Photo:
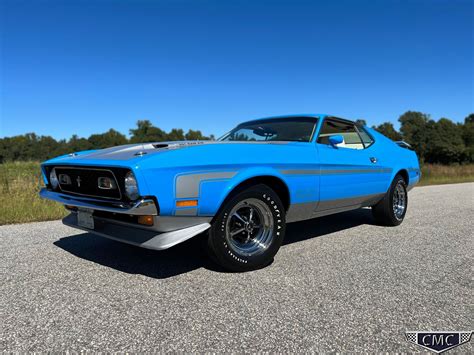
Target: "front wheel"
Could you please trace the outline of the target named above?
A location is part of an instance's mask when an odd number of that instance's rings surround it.
[[[260,184],[237,193],[225,203],[214,220],[208,234],[207,247],[210,256],[224,268],[231,271],[248,271],[258,269],[266,266],[270,263],[282,244],[285,232],[285,211],[282,203],[277,194],[266,185]]]
[[[374,206],[372,208],[373,215],[377,221],[383,225],[390,226],[396,226],[401,224],[405,216],[408,205],[408,198],[406,182],[401,175],[396,175],[389,189],[383,199]]]

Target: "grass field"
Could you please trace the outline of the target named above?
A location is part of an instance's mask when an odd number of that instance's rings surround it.
[[[40,199],[37,194],[43,184],[38,162],[17,162],[10,163],[0,164],[0,187],[1,191],[0,200],[0,225],[18,223],[53,220],[61,218],[66,215],[65,209],[59,204],[49,201]],[[474,182],[474,164],[469,165],[457,166],[424,165],[422,169],[422,180],[420,185],[425,185],[468,182]]]
[[[474,182],[474,164],[464,165],[455,165],[451,166],[426,164],[422,166],[422,179],[420,182],[419,186],[428,185],[433,185],[455,183]]]
[[[16,162],[10,163],[0,164],[0,225],[15,223],[20,223],[36,221],[42,221],[58,219],[66,215],[66,211],[62,205],[53,202],[40,199],[38,193],[42,185],[42,179],[38,162]]]

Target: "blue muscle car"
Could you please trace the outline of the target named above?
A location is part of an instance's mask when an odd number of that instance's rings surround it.
[[[393,141],[369,128],[344,119],[323,115],[301,115],[266,118],[242,123],[217,141],[160,142],[128,145],[99,150],[74,153],[49,160],[41,164],[46,187],[40,191],[41,197],[63,203],[71,213],[62,220],[67,225],[106,237],[150,249],[166,249],[199,234],[211,257],[226,269],[240,271],[256,269],[269,264],[282,244],[286,223],[308,219],[363,207],[371,207],[375,218],[379,223],[389,226],[399,225],[403,221],[407,208],[408,198],[407,191],[417,183],[421,175],[417,156],[406,143]]]

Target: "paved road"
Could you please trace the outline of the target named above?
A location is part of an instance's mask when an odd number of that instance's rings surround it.
[[[272,265],[265,269],[245,274],[224,273],[212,265],[201,253],[193,240],[164,252],[144,250],[70,229],[57,221],[0,227],[1,296],[0,301],[0,350],[15,351],[79,351],[83,350],[126,351],[276,351],[409,352],[423,350],[405,341],[405,330],[473,330],[473,255],[474,183],[416,188],[410,194],[410,207],[404,223],[400,227],[386,228],[375,225],[369,210],[361,210],[290,225],[288,239]],[[456,349],[460,352],[473,352],[473,342]]]

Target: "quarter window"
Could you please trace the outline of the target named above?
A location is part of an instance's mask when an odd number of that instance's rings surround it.
[[[320,133],[318,137],[317,143],[330,145],[329,137],[333,135],[339,135],[343,137],[343,142],[336,146],[343,148],[356,149],[364,149],[364,144],[354,124],[347,122],[337,120],[327,119],[323,123]]]
[[[357,127],[357,129],[361,138],[365,148],[367,148],[373,144],[375,142],[363,127]]]

